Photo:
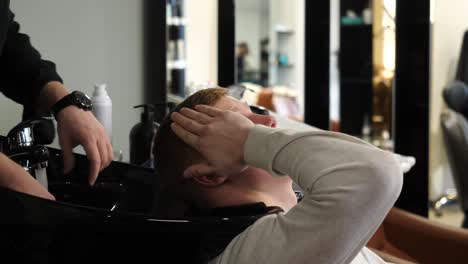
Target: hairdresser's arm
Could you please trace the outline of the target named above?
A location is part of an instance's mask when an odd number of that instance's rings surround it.
[[[29,174],[22,168],[14,162],[4,155],[0,153],[0,186],[9,189],[25,193],[47,199],[54,200],[54,197]]]
[[[0,57],[0,77],[2,81],[0,89],[7,97],[25,106],[25,117],[30,119],[36,107],[44,108],[48,111],[56,102],[69,93],[58,74],[54,63],[43,59],[41,55],[31,44],[29,36],[20,32],[20,26],[14,19],[14,14],[9,10],[5,19],[8,24],[8,30],[5,42]],[[73,148],[81,143],[90,161],[89,181],[92,185],[96,181],[99,171],[108,166],[113,158],[113,150],[108,137],[103,127],[90,112],[86,112],[71,105],[59,112],[57,120],[58,126],[59,143],[63,151],[64,165],[66,174],[74,167]]]

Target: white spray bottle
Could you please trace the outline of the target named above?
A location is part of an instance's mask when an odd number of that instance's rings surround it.
[[[106,88],[106,84],[96,84],[93,95],[91,99],[93,107],[92,110],[93,113],[97,119],[104,127],[112,143],[112,102],[107,92]]]

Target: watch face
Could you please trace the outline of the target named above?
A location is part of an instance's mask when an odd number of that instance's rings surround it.
[[[83,109],[91,110],[92,106],[92,104],[90,98],[85,94],[79,91],[75,91],[74,94],[74,98],[77,104],[81,105]]]

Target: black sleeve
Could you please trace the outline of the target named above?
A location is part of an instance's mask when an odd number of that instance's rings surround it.
[[[36,106],[38,96],[44,85],[51,81],[56,81],[63,82],[57,73],[53,62],[42,60],[40,54],[31,44],[28,36],[19,32],[20,28],[19,24],[14,21],[14,16],[12,12],[8,10],[9,22],[8,31],[3,49],[0,58],[0,89],[7,97],[22,105],[26,108]]]

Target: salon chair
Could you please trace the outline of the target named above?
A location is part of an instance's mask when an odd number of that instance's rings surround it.
[[[457,200],[459,201],[461,208],[465,214],[465,218],[462,225],[464,228],[468,228],[468,156],[468,122],[462,115],[453,111],[447,111],[441,115],[441,121],[442,129],[447,151],[447,154],[457,193]]]
[[[447,151],[447,155],[456,189],[456,196],[451,198],[458,200],[462,209],[465,213],[465,218],[462,226],[468,229],[468,153],[468,87],[463,83],[458,81],[453,83],[443,91],[443,97],[450,109],[441,114],[441,123],[442,131]]]
[[[396,208],[392,208],[382,224],[367,245],[372,250],[382,257],[385,260],[394,263],[466,263],[468,259],[468,230],[453,227],[441,224],[403,210]]]

